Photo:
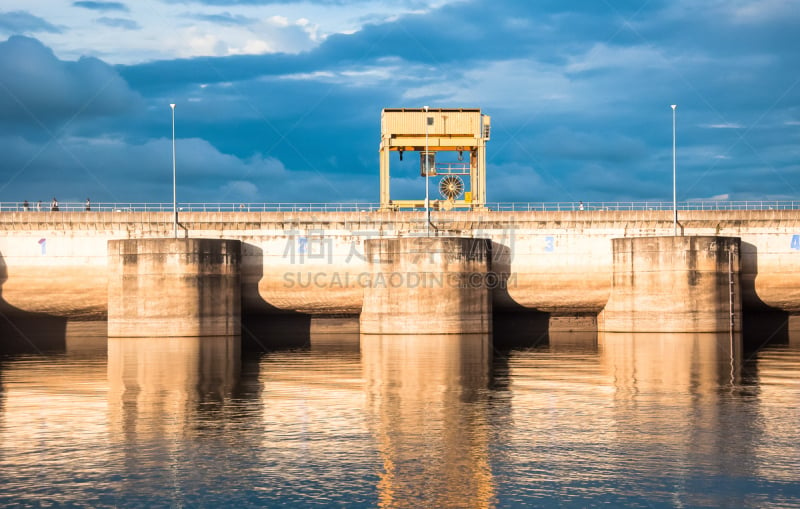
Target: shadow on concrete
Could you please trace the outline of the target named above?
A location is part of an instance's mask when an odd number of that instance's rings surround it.
[[[242,345],[243,350],[250,351],[268,351],[315,346],[323,344],[348,343],[353,335],[359,335],[359,315],[324,316],[276,314],[263,316],[250,316],[243,322]]]
[[[27,312],[9,304],[3,297],[2,286],[8,280],[8,271],[4,258],[0,252],[0,353],[41,353],[47,351],[64,351],[66,347],[66,319],[43,313]]]
[[[344,342],[345,336],[358,335],[358,315],[325,316],[323,317],[300,313],[292,313],[278,308],[265,301],[259,291],[259,283],[263,276],[264,257],[263,250],[258,246],[243,241],[241,274],[242,282],[242,349],[246,351],[269,351],[282,349],[308,347],[321,338],[339,336]]]
[[[491,246],[491,265],[490,270],[498,276],[497,286],[493,289],[492,297],[494,310],[493,319],[493,342],[495,347],[503,349],[512,348],[532,348],[548,346],[552,349],[561,347],[570,348],[597,348],[597,326],[596,315],[592,314],[561,315],[528,309],[517,303],[507,290],[514,285],[516,280],[511,270],[511,265],[513,253],[511,247],[492,241]]]
[[[521,313],[529,310],[518,304],[510,295],[508,290],[509,286],[515,284],[515,280],[512,276],[511,271],[512,250],[509,246],[493,241],[489,244],[490,252],[490,263],[489,270],[497,276],[497,284],[492,290],[492,300],[494,309],[501,309],[506,313]]]
[[[493,316],[493,342],[495,347],[502,350],[513,349],[547,348],[551,351],[597,351],[598,335],[595,317],[585,316],[560,316],[542,312],[528,311],[529,312],[497,313]]]
[[[787,344],[789,340],[789,313],[768,306],[757,295],[755,288],[755,279],[758,274],[758,250],[754,244],[741,242],[742,263],[740,277],[740,283],[743,313],[742,319],[743,339],[743,346],[747,351],[757,349],[767,344]]]
[[[242,349],[246,351],[267,351],[276,349],[304,347],[310,345],[311,316],[298,313],[288,313],[266,302],[261,296],[259,290],[259,282],[263,276],[264,255],[261,248],[253,244],[242,242],[241,290],[242,306]]]

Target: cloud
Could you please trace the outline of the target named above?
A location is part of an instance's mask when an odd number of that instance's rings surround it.
[[[21,36],[14,36],[4,42],[0,42],[0,130],[3,125],[20,128],[30,124],[37,128],[70,119],[99,117],[117,114],[134,108],[142,100],[128,86],[112,67],[96,59],[86,57],[76,62],[62,61],[56,58],[49,49],[36,40]]]
[[[704,38],[726,39],[696,24],[688,31],[699,41],[695,50],[686,54],[668,49],[685,42],[649,22],[666,8],[652,2],[641,14],[647,22],[634,18],[635,10],[617,12],[607,4],[595,5],[586,12],[561,4],[510,2],[487,9],[487,2],[472,2],[441,8],[434,13],[407,16],[365,27],[356,33],[331,35],[315,49],[296,55],[278,54],[156,62],[120,70],[139,88],[163,77],[162,87],[180,87],[190,83],[204,83],[210,93],[223,91],[213,83],[228,82],[227,88],[274,119],[293,114],[298,119],[289,139],[325,137],[335,125],[335,132],[348,131],[351,139],[360,139],[356,127],[372,141],[380,107],[431,104],[448,107],[478,106],[493,117],[493,138],[488,147],[489,171],[488,192],[492,199],[568,200],[667,199],[662,190],[671,182],[671,102],[680,102],[680,165],[687,196],[721,194],[718,179],[704,176],[709,163],[726,164],[742,158],[714,159],[739,139],[724,136],[735,129],[710,129],[706,126],[738,125],[725,118],[747,119],[733,109],[743,101],[766,108],[775,101],[758,84],[784,74],[766,45],[748,48],[734,58],[720,57],[703,45]],[[325,159],[314,157],[328,148],[300,148],[323,171],[338,171],[346,155],[325,152]],[[352,172],[371,173],[377,159],[345,142],[340,149],[360,154]],[[749,139],[758,152],[774,161],[775,172],[784,172],[786,156],[767,154],[768,139]],[[417,178],[395,176],[392,181],[398,192],[419,193]],[[379,90],[383,91],[351,100],[344,91],[357,90],[364,94]],[[759,91],[766,99],[741,94],[740,87]],[[708,146],[693,152],[687,146],[705,138]],[[344,125],[357,110],[361,127]],[[514,171],[532,186],[515,186]],[[337,107],[319,108],[316,104],[326,105],[338,99]],[[340,163],[336,170],[327,162],[333,158]],[[296,84],[289,88],[280,85],[281,80]],[[272,97],[288,98],[275,105]],[[328,128],[316,128],[328,118]],[[274,149],[286,154],[284,145]]]
[[[761,4],[755,0],[695,2],[543,2],[474,0],[452,3],[419,2],[414,14],[377,9],[378,0],[349,9],[351,18],[370,16],[367,24],[354,23],[346,32],[312,36],[308,27],[325,26],[318,13],[335,12],[290,2],[265,4],[232,2],[226,11],[191,3],[200,13],[157,40],[164,60],[112,67],[88,58],[110,78],[118,98],[98,112],[62,97],[93,89],[99,81],[75,78],[80,63],[57,60],[45,49],[8,67],[0,42],[0,80],[22,72],[28,91],[19,84],[13,89],[45,117],[52,110],[39,104],[57,98],[54,119],[67,124],[76,110],[80,113],[64,137],[58,139],[81,161],[98,176],[106,166],[121,169],[100,179],[118,195],[172,195],[163,175],[170,102],[178,103],[179,166],[185,199],[219,201],[226,192],[231,200],[302,201],[377,200],[380,108],[410,106],[479,107],[492,117],[492,139],[487,147],[489,200],[540,201],[671,200],[672,152],[672,104],[678,104],[678,199],[725,195],[735,199],[760,193],[767,196],[791,194],[800,187],[796,128],[800,90],[796,74],[800,58],[793,45],[799,15],[785,10],[743,22],[732,8]],[[0,102],[17,110],[0,107],[0,133],[13,147],[28,142],[31,150],[14,160],[24,167],[46,143],[0,88]],[[39,176],[70,186],[65,176],[87,174],[75,159],[64,153],[47,161],[54,166]],[[393,187],[414,199],[425,193],[416,171],[393,173]],[[130,16],[144,28],[134,36],[142,41],[152,28],[143,17]],[[166,6],[178,13],[187,11],[184,3]],[[141,160],[139,172],[124,158]],[[764,4],[775,12],[778,1]]]
[[[192,0],[196,3],[205,5],[220,6],[273,6],[277,4],[295,4],[300,3],[312,5],[331,6],[344,6],[369,3],[372,0],[273,0]],[[417,6],[427,3],[420,0],[395,0],[394,4],[398,6],[416,5]],[[186,0],[163,0],[167,3],[186,3]]]
[[[617,163],[623,163],[639,161],[646,156],[647,152],[646,146],[642,140],[622,135],[618,133],[583,132],[572,130],[562,126],[541,134],[536,139],[534,151],[542,157],[550,159],[587,161]]]
[[[686,201],[727,201],[731,199],[730,194],[726,193],[725,194],[721,194],[708,197],[690,198]]]
[[[258,22],[258,19],[242,15],[235,15],[228,12],[221,12],[223,13],[211,14],[196,13],[192,14],[185,14],[185,17],[220,25],[231,26],[243,26],[252,25]]]
[[[760,23],[771,20],[779,19],[797,14],[796,6],[791,1],[783,0],[751,0],[744,2],[724,2],[727,4],[724,8],[729,9],[729,13],[734,22],[745,24]]]
[[[726,123],[704,124],[701,127],[713,129],[742,129],[743,127],[741,124],[728,122]]]
[[[226,201],[243,201],[247,202],[256,201],[259,196],[258,187],[253,183],[249,181],[235,180],[223,185],[220,189],[220,197]]]
[[[78,7],[92,10],[107,11],[119,11],[128,12],[129,10],[125,4],[118,2],[89,1],[88,1],[76,1],[71,5]]]
[[[552,201],[552,197],[563,193],[559,183],[554,181],[546,174],[539,170],[531,163],[526,164],[522,162],[511,162],[491,165],[491,186],[487,186],[487,201],[494,202],[500,201],[515,202],[535,202]]]
[[[13,12],[0,12],[0,33],[16,34],[44,32],[53,33],[61,33],[62,29],[53,25],[41,18],[24,11],[15,11]]]
[[[114,28],[119,28],[127,30],[137,30],[141,29],[140,25],[136,22],[130,19],[118,18],[100,17],[95,20],[97,23]]]
[[[172,143],[170,139],[161,138],[135,143],[119,138],[92,138],[70,137],[57,144],[42,145],[29,142],[17,136],[0,136],[0,149],[5,155],[0,194],[15,199],[48,200],[55,194],[60,201],[82,201],[88,196],[95,202],[129,202],[170,203],[172,196]],[[177,193],[179,202],[240,203],[278,203],[322,201],[314,198],[331,194],[331,177],[307,170],[290,171],[277,159],[256,154],[249,158],[240,158],[220,151],[204,140],[195,138],[177,138],[176,143]],[[346,201],[359,195],[369,197],[370,189],[355,176],[345,176],[338,183],[354,192],[338,201]]]

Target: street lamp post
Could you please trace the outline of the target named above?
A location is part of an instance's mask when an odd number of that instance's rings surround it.
[[[424,109],[426,113],[425,124],[425,147],[424,158],[425,186],[425,200],[426,222],[426,235],[430,236],[430,220],[429,197],[429,172],[430,174],[429,162],[428,129],[430,119],[427,115],[429,107],[424,105]]]
[[[677,237],[677,219],[678,215],[677,208],[676,185],[676,109],[677,105],[673,104],[671,106],[673,114],[673,183],[673,235]]]
[[[175,103],[171,103],[170,105],[172,113],[172,152],[173,174],[173,228],[174,238],[178,239],[177,228],[178,219],[176,197],[176,162],[175,139]]]

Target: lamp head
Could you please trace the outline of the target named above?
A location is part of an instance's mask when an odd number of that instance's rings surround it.
[[[672,106],[671,104],[671,108],[674,110],[676,109],[677,105],[673,104]]]
[[[175,103],[170,103],[170,107],[174,110],[174,109],[176,105]]]

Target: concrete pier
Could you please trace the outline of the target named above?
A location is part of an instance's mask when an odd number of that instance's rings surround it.
[[[366,240],[364,244],[370,278],[364,289],[364,303],[360,318],[361,334],[485,334],[491,332],[492,320],[491,289],[492,284],[490,240],[456,237],[410,237]]]
[[[667,236],[662,237],[618,238],[612,240],[613,260],[613,278],[612,289],[608,303],[598,319],[598,329],[611,332],[724,332],[741,330],[741,296],[739,280],[740,266],[740,239],[735,237],[703,236],[679,237]]]
[[[496,313],[549,315],[548,330],[594,330],[591,320],[598,316],[598,329],[604,330],[602,312],[611,299],[608,316],[625,311],[620,301],[630,289],[622,284],[612,289],[614,267],[613,238],[655,238],[673,235],[672,211],[656,210],[598,210],[505,212],[497,211],[437,211],[435,215],[435,228],[442,238],[491,238],[491,269],[502,283],[492,290],[492,308]],[[208,212],[183,212],[180,225],[191,239],[238,239],[242,242],[241,267],[242,311],[249,321],[270,324],[273,317],[288,314],[323,316],[356,316],[363,310],[365,295],[372,296],[378,288],[364,290],[372,278],[364,244],[378,239],[417,238],[425,231],[425,212]],[[15,322],[7,327],[31,337],[30,327],[51,319],[63,325],[64,321],[108,319],[109,289],[113,289],[118,253],[108,253],[108,240],[139,238],[171,238],[173,217],[170,212],[91,212],[3,212],[0,216],[0,311]],[[775,338],[786,341],[787,315],[800,316],[800,209],[777,210],[686,210],[681,213],[681,228],[686,237],[740,237],[740,290],[744,324],[749,328],[765,317],[756,330],[762,339]],[[728,289],[718,296],[724,313]],[[787,328],[800,331],[794,318]],[[671,295],[662,297],[668,302],[677,300]],[[367,314],[376,307],[367,302]]]
[[[241,244],[240,240],[203,239],[128,239],[108,241],[109,274],[108,297],[108,337],[236,336],[240,334],[241,322],[241,291],[240,278]]]

